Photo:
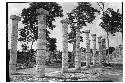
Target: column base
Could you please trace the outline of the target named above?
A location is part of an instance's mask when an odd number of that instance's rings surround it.
[[[36,77],[39,78],[44,78],[45,76],[45,74],[37,74]]]
[[[81,66],[79,67],[75,67],[75,70],[81,70]]]
[[[9,64],[9,75],[13,75],[13,74],[17,73],[16,68],[16,64]]]
[[[90,68],[90,65],[89,65],[84,68]]]
[[[62,68],[61,73],[67,73],[68,72],[68,68]]]
[[[45,77],[45,67],[40,65],[36,65],[36,77],[39,78]]]

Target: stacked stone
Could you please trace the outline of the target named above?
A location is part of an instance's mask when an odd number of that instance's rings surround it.
[[[67,19],[63,19],[65,20],[61,20],[62,26],[63,37],[62,35],[63,39],[63,44],[62,57],[62,73],[64,73],[68,71],[68,24],[71,22]]]
[[[74,27],[76,30],[76,49],[75,62],[75,70],[77,70],[81,69],[81,59],[80,46],[80,26],[74,26]]]
[[[11,20],[12,18],[12,28],[11,41],[11,47],[10,56],[9,69],[9,74],[11,75],[15,73],[16,73],[16,68],[17,54],[17,47],[18,33],[18,23],[21,19],[21,18],[15,15],[11,15],[10,18]]]
[[[93,66],[97,65],[96,64],[96,34],[92,34],[91,37],[92,35],[93,47]]]
[[[102,62],[102,49],[101,38],[103,37],[99,36],[101,37],[98,37],[98,41],[99,53],[99,65],[102,65],[101,60]]]
[[[90,62],[91,60],[90,55],[91,57],[90,52],[90,41],[89,36],[90,30],[86,30],[84,33],[86,34],[86,67],[89,68],[90,66]]]
[[[105,39],[106,38],[102,39],[102,59],[103,63],[106,63],[106,44]]]
[[[38,27],[38,32],[37,47],[36,62],[36,75],[39,79],[40,78],[45,76],[45,69],[46,55],[46,15],[47,15],[50,13],[42,8],[39,9],[36,10],[36,11],[38,15],[38,24],[39,22]]]

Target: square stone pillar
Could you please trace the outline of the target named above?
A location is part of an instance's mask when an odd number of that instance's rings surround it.
[[[102,49],[101,38],[103,37],[99,36],[101,37],[96,37],[98,38],[98,42],[99,52],[99,65],[102,65],[102,61],[101,63],[102,59]]]
[[[96,34],[92,34],[91,37],[92,35],[93,47],[93,66],[97,65],[96,64]]]
[[[81,69],[81,59],[80,46],[80,26],[74,26],[74,27],[76,30],[76,49],[75,62],[75,70],[77,70]]]
[[[67,19],[62,20],[60,21],[62,24],[62,28],[63,36],[62,36],[63,38],[62,43],[63,41],[63,45],[62,56],[62,73],[64,73],[68,71],[68,24],[71,22]]]
[[[106,63],[106,44],[105,39],[106,38],[102,39],[102,62],[105,63]]]
[[[11,40],[11,46],[10,55],[9,68],[9,73],[10,75],[16,73],[16,68],[17,54],[17,48],[18,34],[18,22],[22,19],[20,17],[15,15],[11,15],[10,18],[11,20],[12,18],[12,27]]]
[[[85,30],[85,32],[84,32],[86,35],[86,67],[89,68],[90,66],[91,57],[90,50],[90,41],[89,36],[90,30]]]
[[[45,10],[42,8],[38,9],[36,11],[38,15],[38,32],[37,47],[36,62],[36,75],[39,79],[40,78],[45,76],[45,69],[46,55],[46,25],[47,27],[46,22],[46,16],[49,15],[49,12]]]

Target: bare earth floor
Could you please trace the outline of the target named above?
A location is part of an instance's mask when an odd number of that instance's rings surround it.
[[[110,67],[100,68],[98,67],[94,68],[92,67],[88,69],[86,68],[81,68],[83,69],[76,71],[72,71],[74,70],[73,68],[69,68],[69,72],[65,73],[61,73],[61,68],[46,68],[46,76],[43,78],[39,78],[39,79],[35,77],[35,68],[21,69],[17,71],[18,73],[14,75],[11,76],[11,81],[18,82],[43,82],[43,81],[46,82],[52,81],[59,82],[66,82],[64,81],[68,82],[70,81],[75,82],[82,81],[80,82],[89,81],[93,82],[95,81],[108,82],[106,81],[111,82],[121,82],[123,81],[122,77],[123,79],[123,73],[122,69],[113,67],[112,68]]]

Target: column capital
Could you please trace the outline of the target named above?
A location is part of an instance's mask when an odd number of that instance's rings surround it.
[[[60,22],[63,24],[63,23],[67,23],[70,24],[72,22],[70,20],[66,18],[66,19],[61,20]]]
[[[102,42],[105,42],[106,39],[104,38],[103,37]]]
[[[97,35],[95,34],[91,34],[92,37]]]
[[[96,38],[100,39],[103,38],[101,37],[103,36],[100,36]]]
[[[91,34],[93,42],[94,41],[96,41],[96,34]]]
[[[74,26],[74,30],[75,28],[76,32],[79,32],[80,31],[80,27],[78,26]]]
[[[105,48],[105,38],[103,38],[102,41],[102,47]]]
[[[21,17],[15,15],[11,15],[10,18],[10,19],[15,20],[21,21]]]
[[[97,37],[98,39],[98,43],[101,43],[101,40],[102,36]]]
[[[46,10],[42,8],[38,8],[40,9],[36,9],[36,13],[40,15],[49,15],[49,12]]]
[[[84,30],[86,31],[81,31],[84,33],[90,33],[90,30]]]

